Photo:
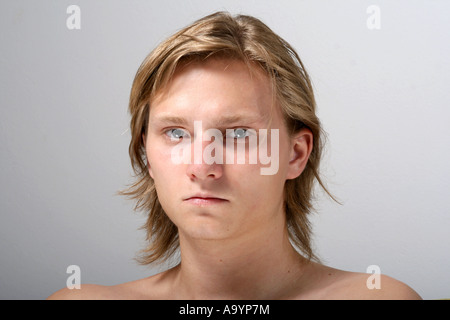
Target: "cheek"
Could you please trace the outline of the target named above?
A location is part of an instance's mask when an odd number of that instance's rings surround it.
[[[168,152],[164,146],[159,145],[155,143],[148,143],[146,151],[148,164],[148,168],[150,176],[155,180],[155,184],[161,181],[165,180],[175,171],[177,166],[173,164],[171,160],[170,151]]]
[[[241,205],[246,207],[249,210],[256,210],[258,211],[268,209],[268,206],[276,205],[282,197],[282,190],[284,183],[279,173],[271,176],[267,175],[261,175],[259,165],[234,165],[234,167],[229,169],[227,176],[233,186],[233,192],[246,203],[241,203]]]
[[[180,179],[183,176],[180,170],[181,165],[172,164],[170,157],[168,157],[155,146],[154,149],[147,153],[150,166],[149,172],[154,182],[154,184],[159,201],[167,213],[172,211],[173,200],[178,194],[181,186]]]

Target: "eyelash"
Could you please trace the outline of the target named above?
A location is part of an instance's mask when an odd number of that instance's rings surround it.
[[[230,137],[227,133],[222,136],[225,138],[230,138],[236,140],[242,140],[252,135],[251,129],[246,128],[242,127],[238,127],[236,128],[226,129],[229,130],[233,130],[233,136]],[[165,130],[164,133],[171,141],[179,141],[187,133],[187,137],[190,137],[190,134],[181,128],[172,128]],[[244,130],[245,132],[245,136],[243,137],[236,137],[236,131],[239,130]],[[179,130],[183,136],[175,137],[172,136],[173,132],[177,130]]]
[[[170,129],[164,131],[164,132],[167,137],[172,140],[173,139],[178,139],[178,140],[182,137],[177,138],[173,138],[171,135],[171,132],[172,134],[175,130],[179,130],[182,131],[183,135],[186,133],[183,129],[177,128],[172,128]],[[189,132],[188,135],[190,138]]]

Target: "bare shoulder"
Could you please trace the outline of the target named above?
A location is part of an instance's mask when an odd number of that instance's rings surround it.
[[[48,300],[101,300],[112,299],[114,291],[111,287],[99,285],[89,284],[82,284],[79,289],[73,288],[75,289],[64,288],[55,292],[46,299]]]
[[[386,275],[382,274],[371,274],[345,271],[325,266],[316,267],[316,279],[319,279],[318,283],[321,290],[316,292],[321,299],[357,300],[421,300],[420,295],[405,283]]]
[[[64,288],[54,293],[47,298],[47,300],[137,300],[160,299],[163,293],[160,284],[160,280],[163,274],[158,274],[146,278],[132,281],[121,284],[111,286],[107,286],[91,284],[81,284],[80,289],[74,289]]]
[[[419,294],[406,284],[387,275],[382,274],[376,275],[361,273],[353,273],[349,278],[348,282],[349,292],[348,291],[349,298],[364,300],[420,300],[422,299]],[[374,282],[377,282],[376,286]],[[378,277],[374,279],[373,277]]]

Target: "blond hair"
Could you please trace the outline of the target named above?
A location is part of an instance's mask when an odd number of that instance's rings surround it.
[[[318,181],[321,187],[334,199],[322,182],[319,175],[319,165],[321,157],[323,132],[319,120],[315,114],[316,104],[310,79],[298,55],[290,45],[277,35],[262,22],[254,17],[243,15],[232,16],[225,12],[218,12],[200,19],[171,36],[152,51],[145,59],[137,71],[130,94],[129,111],[131,115],[131,141],[129,147],[129,153],[137,181],[126,190],[119,192],[137,201],[134,210],[141,210],[149,214],[144,227],[147,233],[148,247],[143,250],[139,260],[143,264],[149,264],[158,261],[163,261],[170,257],[179,247],[178,230],[165,213],[158,199],[154,183],[148,172],[144,142],[142,138],[146,133],[151,102],[157,93],[164,88],[173,75],[177,66],[183,61],[191,59],[206,59],[210,57],[223,57],[237,59],[248,64],[256,64],[262,67],[271,80],[289,132],[294,133],[306,126],[313,134],[313,147],[305,169],[299,177],[286,181],[284,190],[286,219],[290,240],[306,258],[318,260],[311,247],[311,228],[308,215],[313,209],[312,203],[314,182]]]

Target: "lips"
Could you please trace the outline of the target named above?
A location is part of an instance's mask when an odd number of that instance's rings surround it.
[[[206,194],[195,194],[195,195],[185,198],[184,201],[190,204],[203,206],[208,205],[209,205],[221,204],[229,201],[225,199],[218,197],[214,195]]]

